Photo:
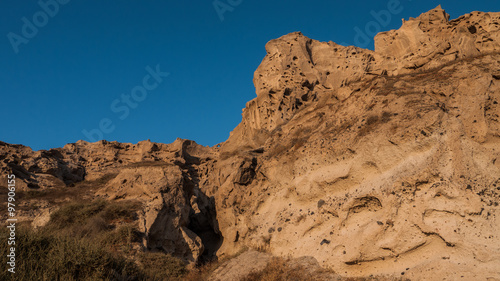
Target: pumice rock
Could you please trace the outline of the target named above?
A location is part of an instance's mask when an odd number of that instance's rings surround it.
[[[473,12],[452,20],[440,6],[418,17],[404,21],[400,29],[380,33],[375,36],[375,51],[310,39],[299,32],[287,34],[266,44],[267,53],[254,75],[256,98],[248,102],[243,110],[241,123],[234,129],[226,142],[214,147],[204,147],[191,141],[178,139],[173,144],[161,144],[148,141],[132,144],[102,141],[93,144],[82,141],[52,150],[35,152],[25,146],[0,143],[0,174],[14,173],[19,179],[19,188],[40,190],[71,189],[88,182],[97,183],[94,195],[111,200],[136,199],[143,203],[138,219],[145,249],[170,253],[192,264],[200,263],[211,258],[229,256],[247,248],[263,251],[270,255],[290,257],[327,268],[344,277],[366,277],[371,275],[408,278],[412,280],[498,280],[500,264],[500,122],[500,13]],[[229,268],[239,268],[238,264],[230,263],[216,274],[236,277]],[[259,253],[249,252],[248,256],[259,257]]]

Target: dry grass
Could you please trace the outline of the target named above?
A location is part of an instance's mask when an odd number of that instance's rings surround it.
[[[312,271],[308,270],[304,265],[296,264],[292,260],[279,257],[274,257],[265,268],[259,271],[252,272],[240,281],[313,281],[326,280],[331,280],[331,277],[338,278],[334,280],[355,281],[410,281],[402,277],[377,276],[363,277],[341,277],[337,275],[332,271],[323,269]]]
[[[146,253],[143,252],[138,255],[138,258],[141,264],[141,268],[145,276],[147,276],[147,280],[185,280],[185,277],[188,271],[182,261],[176,258],[166,254],[158,252],[154,253],[150,252]]]
[[[85,203],[71,203],[63,206],[52,214],[49,222],[44,228],[58,235],[64,235],[82,239],[91,239],[109,249],[113,251],[122,251],[127,252],[131,247],[132,243],[140,241],[140,235],[134,222],[136,218],[136,212],[142,206],[139,202],[131,200],[112,202],[100,200]]]
[[[264,280],[269,281],[311,281],[315,280],[303,267],[297,266],[291,267],[288,260],[281,258],[273,258],[271,261],[263,270],[255,272],[250,273],[249,275],[242,279],[242,281],[260,281]]]
[[[134,220],[136,217],[136,212],[141,208],[141,203],[135,200],[116,201],[112,202],[99,199],[91,202],[75,203],[66,204],[53,213],[52,213],[49,225],[54,226],[67,228],[69,226],[83,223],[90,218],[95,217],[101,218],[107,222],[111,222],[114,220],[123,220],[121,221]]]
[[[198,267],[191,270],[185,275],[182,278],[182,280],[187,281],[203,281],[208,280],[209,276],[221,265],[223,261],[212,261],[214,262],[210,262]]]
[[[0,280],[154,280],[181,280],[187,272],[185,265],[181,260],[163,253],[142,252],[137,250],[138,243],[142,240],[141,234],[136,227],[136,212],[141,206],[137,201],[112,201],[96,200],[89,202],[70,203],[62,206],[52,214],[48,224],[34,231],[28,227],[18,228],[17,233],[17,272],[15,276],[5,271],[0,272]],[[7,241],[7,228],[3,227],[0,231],[0,239]],[[0,247],[1,252],[7,252],[8,243],[2,243]],[[7,263],[6,255],[2,255],[0,262]]]
[[[145,280],[146,276],[141,271],[133,262],[120,255],[116,255],[104,249],[99,245],[88,240],[82,240],[67,236],[59,236],[47,231],[34,231],[28,228],[17,228],[16,233],[16,243],[19,245],[16,250],[16,273],[12,274],[3,269],[0,273],[0,280],[15,280],[19,281],[30,280]],[[0,228],[0,240],[5,241],[8,234],[6,228]],[[7,243],[0,243],[2,254],[7,252]],[[6,254],[0,257],[1,264],[6,264],[7,260]]]

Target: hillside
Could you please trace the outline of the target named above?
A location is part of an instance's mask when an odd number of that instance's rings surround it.
[[[0,143],[0,170],[2,176],[16,174],[20,205],[19,218],[39,229],[50,223],[52,214],[69,202],[103,199],[110,203],[134,201],[140,204],[133,222],[139,238],[134,243],[136,251],[158,251],[170,254],[193,266],[218,258],[231,257],[247,249],[258,250],[272,256],[290,257],[302,262],[308,256],[320,266],[334,272],[329,278],[380,276],[381,280],[401,277],[420,280],[500,280],[500,105],[500,13],[473,12],[452,20],[441,7],[403,22],[401,29],[378,33],[374,51],[313,40],[297,32],[272,40],[265,46],[267,54],[253,76],[257,97],[246,104],[241,121],[227,141],[215,147],[204,147],[192,141],[179,139],[170,145],[145,141],[134,144],[103,141],[92,143],[82,141],[46,151],[33,151],[27,146]],[[6,197],[6,186],[2,191],[2,198]]]

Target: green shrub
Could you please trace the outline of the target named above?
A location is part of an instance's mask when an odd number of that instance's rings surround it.
[[[65,205],[61,206],[58,210],[51,214],[49,226],[61,229],[72,225],[84,223],[88,219],[98,214],[105,208],[106,204],[105,200],[97,200],[90,203],[72,203]]]
[[[95,237],[99,236],[104,232],[114,229],[113,223],[124,223],[128,224],[132,222],[136,219],[136,212],[141,205],[136,201],[121,201],[111,202],[103,200],[97,200],[92,202],[72,203],[62,206],[51,215],[50,220],[46,227],[51,230],[62,234],[69,235],[81,238],[88,237]]]
[[[17,228],[16,233],[16,266],[14,275],[4,269],[0,273],[0,280],[123,280],[143,280],[144,276],[139,267],[131,261],[123,257],[111,253],[91,241],[62,236],[57,236],[45,231],[34,231],[27,228]],[[0,240],[5,241],[8,234],[6,227],[0,229]],[[0,243],[1,253],[6,253],[9,246],[5,243]],[[0,262],[5,265],[7,261],[6,255],[1,255]]]
[[[62,206],[52,214],[49,223],[35,231],[28,227],[16,228],[16,273],[12,274],[5,269],[0,274],[0,280],[98,280],[182,280],[187,271],[184,263],[179,259],[163,253],[141,252],[133,249],[134,243],[140,242],[142,237],[136,226],[136,213],[141,205],[135,201],[111,201],[98,200],[90,202],[70,203]],[[0,232],[0,241],[7,241],[9,233],[7,227],[1,227]],[[0,242],[0,249],[3,253],[7,253],[9,245]],[[0,260],[5,266],[7,261],[7,254],[2,254]]]
[[[142,206],[139,202],[131,200],[127,200],[125,201],[121,201],[113,202],[110,204],[108,203],[102,211],[101,216],[108,221],[119,219],[124,220],[132,220],[136,219],[136,211]]]
[[[95,240],[99,240],[100,243],[105,246],[116,251],[121,251],[127,253],[132,249],[132,243],[141,241],[141,236],[139,232],[134,225],[130,224],[124,224],[111,231],[104,233],[99,237]]]

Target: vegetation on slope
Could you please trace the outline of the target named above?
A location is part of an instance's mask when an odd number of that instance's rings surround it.
[[[62,206],[52,214],[49,223],[44,227],[34,230],[27,226],[19,226],[16,230],[16,262],[15,275],[5,270],[0,272],[0,280],[154,280],[177,280],[187,273],[184,263],[178,259],[163,253],[144,252],[134,247],[142,238],[135,225],[135,213],[141,205],[134,201],[122,201],[112,202],[100,200],[89,202],[72,203]],[[7,228],[3,227],[0,231],[0,241],[7,241],[9,233]],[[9,245],[0,242],[1,253],[7,253]],[[3,264],[7,264],[7,255],[2,255],[0,260]]]

